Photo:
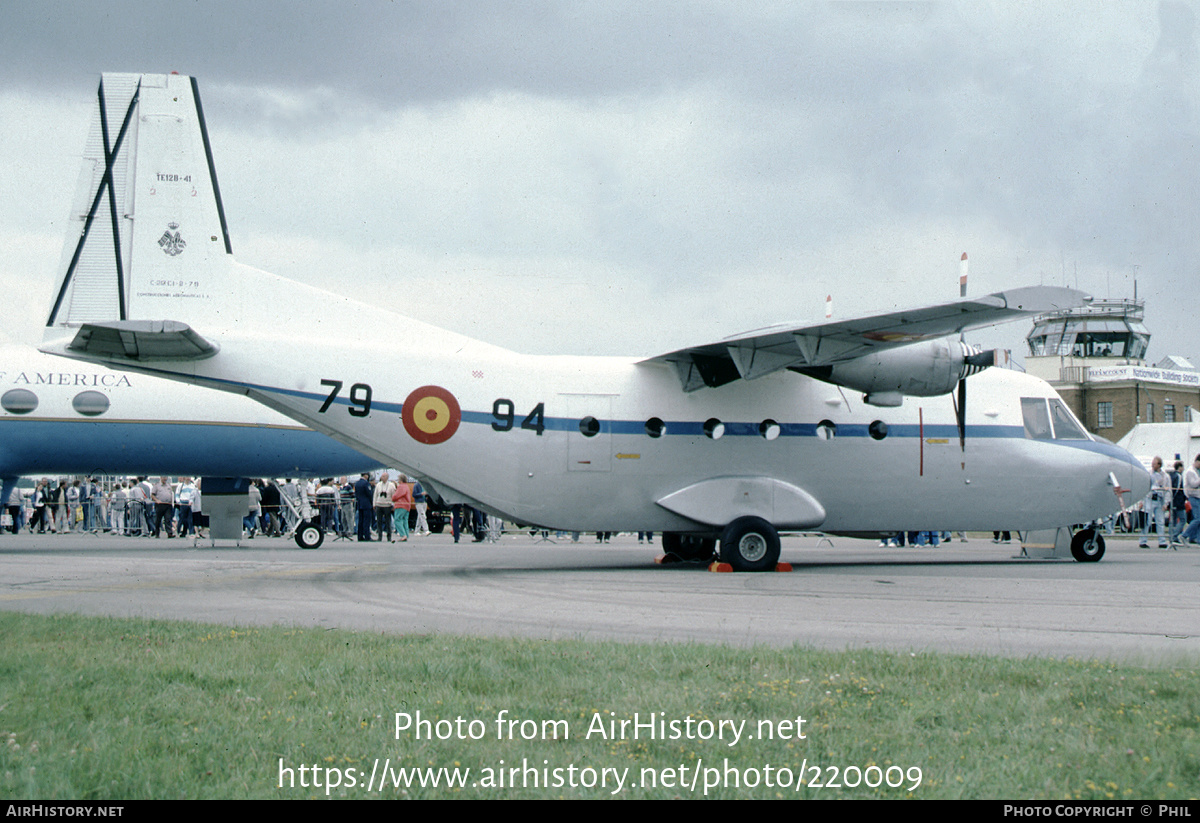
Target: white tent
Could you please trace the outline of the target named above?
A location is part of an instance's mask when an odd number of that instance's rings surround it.
[[[1154,455],[1161,457],[1165,468],[1172,469],[1175,460],[1181,460],[1186,468],[1200,452],[1200,420],[1170,423],[1139,423],[1117,443],[1133,454],[1148,468]]]

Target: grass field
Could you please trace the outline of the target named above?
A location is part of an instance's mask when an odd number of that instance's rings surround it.
[[[2,615],[0,625],[0,797],[11,799],[402,797],[702,797],[1115,799],[1194,798],[1200,794],[1200,682],[1195,668],[1149,668],[1093,662],[891,653],[729,648],[718,646],[392,636],[341,631],[239,628],[128,619]]]

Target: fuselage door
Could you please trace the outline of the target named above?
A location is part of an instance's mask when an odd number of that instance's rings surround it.
[[[559,394],[559,411],[555,415],[562,414],[566,419],[566,427],[568,471],[611,472],[613,451],[612,438],[612,408],[614,395],[602,394]]]

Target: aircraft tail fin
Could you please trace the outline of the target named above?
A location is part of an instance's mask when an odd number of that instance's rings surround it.
[[[217,303],[227,300],[232,251],[196,80],[176,74],[102,74],[72,213],[59,278],[46,324],[46,339],[63,343],[64,334],[104,325],[114,334],[128,326],[146,338],[148,328],[137,321],[167,321],[182,314],[192,321],[220,312]]]

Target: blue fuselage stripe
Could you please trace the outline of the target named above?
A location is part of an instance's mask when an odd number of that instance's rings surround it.
[[[922,427],[915,424],[888,424],[887,437],[938,439],[958,438],[958,427],[952,424],[927,424]],[[206,382],[323,403],[328,395],[206,376]],[[1024,427],[1009,425],[968,425],[964,433],[967,438],[1004,438],[1025,439]],[[599,420],[599,434],[646,435],[645,422],[638,420]],[[1107,443],[1088,440],[1055,440],[1049,442],[1126,459],[1124,451]],[[703,437],[705,423],[701,421],[665,421],[664,436]],[[724,426],[724,436],[744,437],[761,436],[761,422],[721,421]],[[780,437],[817,437],[818,423],[780,423]],[[579,431],[580,418],[544,417],[543,422],[544,430],[570,432]],[[838,424],[835,436],[860,438],[871,437],[868,424]],[[461,422],[489,426],[499,420],[490,412],[462,410]],[[400,416],[404,404],[374,400],[371,406],[372,411],[390,412]],[[338,396],[330,406],[357,406],[347,398]],[[145,369],[168,376],[175,376],[174,372]]]

